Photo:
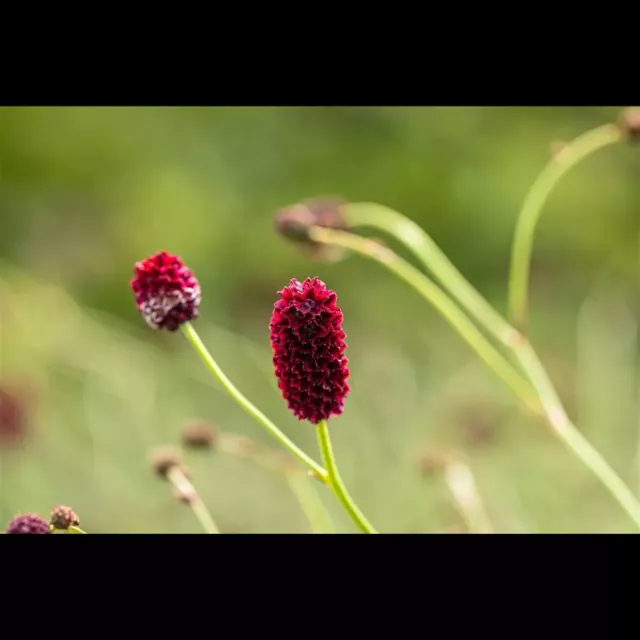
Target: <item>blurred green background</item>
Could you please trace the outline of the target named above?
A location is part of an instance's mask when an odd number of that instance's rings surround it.
[[[528,188],[549,158],[549,145],[616,118],[620,107],[507,108],[399,107],[0,108],[0,384],[25,394],[28,434],[19,444],[1,451],[0,528],[19,510],[47,514],[54,504],[72,504],[89,532],[200,532],[192,512],[172,496],[171,487],[151,473],[147,457],[153,446],[178,442],[181,427],[190,419],[206,419],[222,430],[278,447],[216,384],[181,334],[152,333],[137,314],[128,284],[134,262],[161,249],[180,254],[199,277],[203,290],[202,315],[195,327],[235,384],[301,446],[318,458],[313,426],[295,421],[279,396],[272,371],[267,327],[276,293],[291,279],[317,275],[338,293],[348,335],[352,390],[343,415],[332,423],[334,445],[345,482],[372,523],[383,532],[430,532],[464,530],[464,522],[441,475],[421,475],[417,461],[425,451],[453,450],[467,462],[496,532],[627,532],[634,526],[605,490],[545,428],[522,413],[508,389],[476,357],[434,310],[379,266],[354,256],[334,264],[313,262],[272,231],[275,209],[316,195],[339,195],[351,201],[376,201],[399,210],[427,229],[459,269],[504,313],[509,253],[517,214]],[[640,490],[638,377],[640,149],[620,144],[597,153],[573,169],[554,192],[543,214],[534,249],[530,335],[572,418],[638,494]],[[194,482],[223,532],[305,532],[311,529],[284,478],[246,460],[223,454],[185,452]],[[342,532],[354,531],[332,496],[318,486],[318,495]]]

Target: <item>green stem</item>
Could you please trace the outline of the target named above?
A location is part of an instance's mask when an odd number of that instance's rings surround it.
[[[313,240],[344,247],[380,263],[409,284],[440,311],[478,354],[512,389],[534,412],[539,413],[541,404],[546,419],[553,431],[578,458],[596,475],[638,526],[640,526],[640,504],[631,491],[599,453],[581,434],[569,419],[543,367],[529,342],[514,329],[508,345],[529,380],[524,380],[516,370],[493,347],[450,299],[422,273],[404,261],[393,252],[373,241],[352,234],[313,226],[309,233]],[[532,390],[536,398],[531,397]]]
[[[324,479],[327,477],[327,472],[293,442],[272,422],[241,393],[226,376],[210,354],[193,327],[190,323],[184,323],[182,327],[183,332],[207,367],[214,375],[233,399],[249,414],[255,418],[273,437],[298,458]]]
[[[177,464],[167,471],[167,477],[180,494],[187,497],[188,503],[205,532],[209,534],[219,534],[220,532],[207,508],[204,504],[194,486]]]
[[[623,137],[620,129],[616,125],[607,124],[585,132],[566,145],[549,162],[540,174],[528,192],[519,215],[512,250],[509,280],[509,313],[513,324],[522,330],[526,319],[528,303],[528,290],[531,256],[536,226],[541,214],[542,209],[551,191],[567,171],[581,160],[597,150],[620,141]]]
[[[515,330],[485,299],[465,278],[434,241],[418,224],[395,210],[376,203],[350,203],[344,206],[344,212],[349,228],[362,226],[378,229],[394,237],[408,247],[412,252],[464,309],[502,343],[508,346],[514,341]]]
[[[310,525],[312,532],[318,534],[332,534],[336,532],[335,527],[330,516],[314,486],[317,481],[307,475],[302,474],[296,470],[285,470],[284,474],[287,481],[292,492],[296,498]]]
[[[314,241],[341,246],[382,264],[416,290],[436,308],[486,364],[506,383],[531,411],[539,414],[540,408],[532,387],[490,342],[485,337],[451,299],[446,293],[421,272],[387,248],[374,241],[345,232],[318,227],[312,227],[309,232]]]
[[[70,526],[67,531],[71,534],[86,534],[86,532],[79,527],[75,526]]]
[[[567,415],[549,378],[529,343],[525,342],[515,351],[523,368],[527,373],[536,389],[543,404],[550,425],[553,431],[565,444],[601,481],[632,519],[640,529],[640,503],[633,493],[601,455],[584,437],[570,420]]]
[[[331,443],[327,422],[326,420],[322,420],[317,425],[317,432],[319,445],[324,463],[328,473],[328,478],[327,482],[347,512],[361,531],[365,533],[377,533],[376,531],[361,512],[350,496],[343,482],[338,470]]]

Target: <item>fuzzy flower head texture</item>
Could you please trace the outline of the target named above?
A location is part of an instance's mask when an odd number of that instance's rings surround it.
[[[350,390],[347,380],[349,376],[348,361],[344,353],[346,349],[342,310],[336,305],[338,295],[317,278],[307,278],[303,283],[293,278],[287,287],[278,292],[279,300],[275,303],[270,324],[270,339],[274,355],[273,359],[278,385],[289,408],[299,420],[307,420],[314,424],[342,413],[345,400]]]
[[[51,533],[49,525],[43,518],[36,514],[28,513],[14,517],[9,523],[7,527],[6,534],[49,534]]]
[[[53,508],[51,512],[50,523],[51,525],[60,530],[66,530],[72,526],[78,526],[80,522],[79,518],[72,508],[64,505],[60,505]]]
[[[179,257],[163,251],[135,264],[135,277],[130,283],[132,290],[135,295],[137,308],[149,326],[155,329],[177,330],[181,325],[198,317],[201,298],[201,290],[198,281],[192,272]]]

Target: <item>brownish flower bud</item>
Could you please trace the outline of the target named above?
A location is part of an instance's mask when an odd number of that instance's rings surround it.
[[[292,205],[279,210],[275,216],[275,229],[281,235],[298,243],[303,251],[309,258],[327,262],[334,262],[340,259],[345,253],[339,248],[320,244],[310,239],[309,234],[309,228],[316,226],[341,230],[347,230],[347,225],[343,211],[344,201],[338,198],[316,198]]]
[[[619,116],[618,124],[627,139],[636,143],[640,141],[640,108],[636,107],[625,109]]]
[[[451,464],[453,458],[448,452],[434,449],[423,452],[420,456],[418,462],[418,467],[421,474],[425,476],[430,476],[443,473],[448,465]]]
[[[180,453],[175,447],[159,447],[153,451],[150,456],[150,460],[152,468],[159,476],[166,478],[170,470],[174,467],[178,467],[188,476],[188,469],[183,465]]]
[[[60,505],[52,508],[50,519],[50,524],[55,528],[59,530],[66,530],[71,526],[79,526],[80,521],[77,515],[71,507]]]
[[[215,447],[218,441],[218,435],[217,431],[206,423],[198,421],[188,424],[182,429],[181,436],[182,443],[187,447],[206,449]]]

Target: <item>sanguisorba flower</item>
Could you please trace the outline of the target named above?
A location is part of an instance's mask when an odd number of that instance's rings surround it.
[[[80,522],[79,518],[75,512],[71,507],[63,505],[59,505],[52,508],[50,519],[50,524],[59,530],[66,530],[73,526],[79,526]]]
[[[337,295],[317,278],[308,278],[303,282],[292,279],[287,287],[278,292],[280,299],[275,303],[270,325],[274,367],[280,390],[290,409],[299,420],[307,420],[314,424],[343,412],[344,402],[350,390],[347,380],[349,376],[348,361],[344,353],[346,348],[342,309],[336,305]]]
[[[39,514],[28,513],[16,516],[10,521],[7,527],[6,534],[47,534],[51,533],[49,525]]]
[[[198,317],[201,298],[201,290],[198,281],[191,270],[186,266],[179,257],[162,251],[135,264],[135,278],[129,283],[135,295],[138,309],[145,320],[152,328],[174,331],[181,325]]]

